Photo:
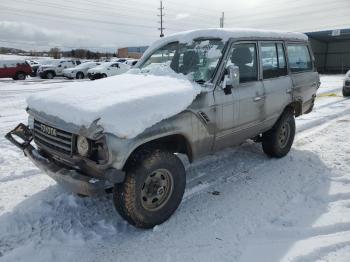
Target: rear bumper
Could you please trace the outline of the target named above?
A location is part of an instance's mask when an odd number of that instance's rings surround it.
[[[114,183],[122,182],[125,176],[124,172],[113,169],[108,169],[105,174],[106,176],[100,179],[93,178],[79,171],[67,167],[48,157],[42,152],[31,145],[32,138],[30,130],[24,124],[20,124],[5,136],[9,141],[18,147],[23,150],[24,154],[41,170],[43,171],[58,183],[70,191],[79,194],[93,196],[104,194],[106,190],[112,187]],[[20,143],[15,139],[15,135],[25,142]]]

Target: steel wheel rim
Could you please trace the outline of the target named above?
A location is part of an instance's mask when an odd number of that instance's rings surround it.
[[[141,203],[144,209],[151,211],[156,211],[162,208],[168,201],[172,193],[173,189],[173,178],[169,170],[163,169],[157,169],[147,176],[142,186],[141,193]]]
[[[290,135],[290,128],[291,130],[289,123],[284,123],[281,127],[281,129],[278,136],[278,141],[281,148],[285,148],[288,143]]]
[[[18,77],[19,80],[24,80],[25,79],[24,74],[19,74]]]

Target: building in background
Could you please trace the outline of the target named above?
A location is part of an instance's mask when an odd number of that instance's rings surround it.
[[[349,29],[345,29],[329,30],[313,32],[306,33],[310,40],[311,44],[315,57],[315,62],[318,72],[323,73],[344,73],[350,70],[350,27]]]
[[[117,51],[117,57],[122,58],[132,58],[137,59],[141,58],[141,57],[148,47],[149,46],[143,46],[139,47],[131,47],[119,48]]]

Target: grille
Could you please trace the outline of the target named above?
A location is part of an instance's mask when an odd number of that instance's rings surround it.
[[[48,132],[43,132],[42,127],[41,129],[42,124],[46,126],[47,127],[51,127],[36,120],[34,122],[34,140],[38,145],[39,146],[41,145],[62,153],[67,154],[72,154],[73,136],[71,133],[59,129],[55,129],[56,131],[56,135],[52,135],[47,133]]]

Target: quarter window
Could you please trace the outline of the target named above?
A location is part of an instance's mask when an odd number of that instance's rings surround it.
[[[275,44],[277,43],[262,43],[261,46],[262,59],[263,71],[263,78],[265,79],[277,77],[286,75],[287,73],[287,67],[286,65],[284,53],[283,46],[281,43]]]
[[[312,70],[312,63],[309,51],[307,46],[306,45],[298,44],[290,44],[287,46],[288,56],[289,66],[292,72],[301,72],[308,71]]]

